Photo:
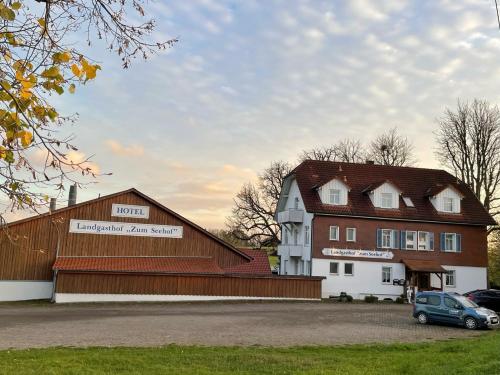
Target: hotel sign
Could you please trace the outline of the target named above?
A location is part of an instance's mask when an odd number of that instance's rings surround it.
[[[74,233],[109,235],[136,236],[171,238],[183,238],[183,226],[160,225],[136,223],[114,222],[72,219],[70,221],[69,233]]]
[[[136,218],[149,219],[149,207],[147,206],[130,205],[124,204],[112,204],[112,211],[111,215],[117,217],[125,217]]]
[[[344,249],[324,248],[322,251],[323,255],[330,256],[356,257],[367,258],[392,259],[395,255],[390,251],[365,250],[348,249]]]

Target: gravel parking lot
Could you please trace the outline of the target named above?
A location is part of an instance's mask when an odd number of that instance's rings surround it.
[[[391,304],[357,304],[282,302],[218,303],[184,303],[100,304],[55,305],[39,303],[0,304],[0,349],[58,346],[153,346],[169,344],[224,345],[265,345],[280,346],[303,345],[328,345],[379,342],[409,342],[466,337],[480,335],[481,331],[470,331],[460,328],[433,325],[427,326],[418,325],[411,316],[411,306]]]

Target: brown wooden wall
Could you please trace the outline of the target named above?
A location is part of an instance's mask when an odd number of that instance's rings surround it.
[[[50,280],[52,276],[51,267],[54,262],[57,243],[57,226],[61,232],[60,256],[211,256],[222,268],[240,264],[248,260],[193,226],[187,224],[134,192],[128,192],[97,200],[87,204],[78,205],[73,208],[56,211],[51,215],[42,216],[31,220],[23,221],[5,228],[0,233],[0,280]],[[183,226],[183,239],[104,235],[69,233],[69,222],[71,218],[76,219],[119,222],[128,222]],[[150,206],[149,219],[125,218],[111,216],[112,203],[117,203]]]
[[[376,229],[394,229],[399,231],[406,230],[434,232],[434,251],[403,250],[391,249],[395,257],[391,260],[384,260],[384,262],[400,262],[402,258],[413,259],[435,260],[443,265],[487,267],[488,263],[487,248],[487,232],[485,226],[477,226],[453,224],[410,222],[326,216],[318,216],[314,218],[313,233],[313,257],[318,258],[329,259],[333,258],[323,255],[321,251],[325,248],[376,249]],[[440,236],[442,232],[461,233],[462,249],[461,253],[444,252],[440,251]],[[329,226],[339,226],[340,240],[334,241],[329,239]],[[356,228],[356,242],[346,242],[346,228]],[[378,259],[364,258],[363,261],[381,261]],[[339,259],[348,258],[342,257],[334,257]]]
[[[59,272],[57,279],[56,293],[112,294],[135,294],[180,295],[229,296],[275,297],[288,298],[312,298],[317,299],[321,298],[321,282],[323,278],[308,277],[248,276],[198,275],[177,275],[123,274]]]

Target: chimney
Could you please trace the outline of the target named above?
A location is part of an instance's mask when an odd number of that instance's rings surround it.
[[[76,204],[77,196],[77,185],[75,184],[70,186],[68,201],[68,206],[71,206]]]
[[[55,198],[51,198],[50,200],[50,204],[49,208],[50,212],[52,212],[56,210],[56,205],[57,199]]]
[[[373,165],[375,164],[374,160],[366,160],[366,164]]]

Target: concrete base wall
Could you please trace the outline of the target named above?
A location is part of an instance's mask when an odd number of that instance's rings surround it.
[[[88,294],[66,293],[56,293],[55,298],[56,303],[101,302],[164,302],[187,301],[210,301],[245,300],[306,300],[313,301],[318,299],[287,298],[267,297],[253,297],[231,296],[206,296],[184,295],[150,295],[128,294]]]
[[[0,301],[20,301],[25,300],[46,299],[50,299],[52,295],[53,282],[37,281],[23,281],[15,280],[13,281],[0,281]]]

